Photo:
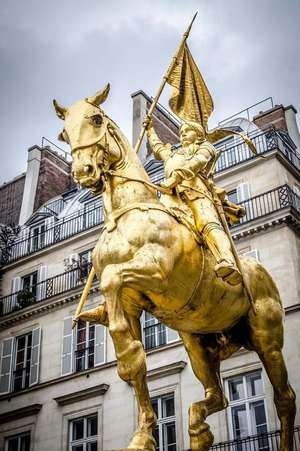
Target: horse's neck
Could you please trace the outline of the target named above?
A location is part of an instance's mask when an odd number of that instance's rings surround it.
[[[127,207],[131,204],[136,203],[155,203],[159,202],[156,193],[149,187],[142,183],[142,181],[150,181],[149,177],[132,147],[119,129],[116,141],[120,152],[120,157],[111,167],[115,175],[108,175],[107,192],[104,194],[103,199],[107,212]],[[141,180],[141,182],[132,180],[132,179]]]

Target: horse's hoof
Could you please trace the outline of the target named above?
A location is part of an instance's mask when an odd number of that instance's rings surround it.
[[[140,431],[134,434],[127,449],[129,451],[156,451],[156,442],[152,435],[146,432]]]
[[[207,423],[204,423],[199,427],[197,432],[195,431],[189,430],[190,438],[190,450],[193,451],[209,451],[213,443],[214,439],[214,437]]]

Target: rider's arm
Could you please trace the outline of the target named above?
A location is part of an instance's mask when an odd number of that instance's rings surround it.
[[[150,126],[147,130],[147,135],[149,144],[151,148],[156,159],[160,160],[164,160],[168,159],[172,152],[171,149],[171,144],[163,144],[160,140],[152,126]]]
[[[183,179],[190,179],[194,178],[197,174],[202,172],[207,166],[215,156],[215,150],[213,146],[207,142],[203,142],[199,147],[197,151],[191,158],[187,159],[183,167],[172,172],[177,172],[181,177]]]

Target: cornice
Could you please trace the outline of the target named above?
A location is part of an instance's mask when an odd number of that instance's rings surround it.
[[[14,421],[18,419],[33,415],[37,415],[41,409],[42,408],[42,404],[34,404],[10,411],[5,412],[0,414],[0,424],[3,424],[9,422]]]
[[[58,405],[62,406],[66,405],[83,400],[84,400],[97,396],[104,395],[107,391],[109,389],[109,385],[107,384],[102,384],[95,386],[91,387],[75,392],[70,393],[54,398],[53,398],[57,403]]]

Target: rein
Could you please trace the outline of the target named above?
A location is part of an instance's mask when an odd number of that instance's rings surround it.
[[[142,179],[130,177],[123,175],[113,170],[108,170],[104,173],[107,174],[130,181],[138,182],[143,184],[157,191],[161,192],[165,194],[171,194],[171,190],[168,189]]]

